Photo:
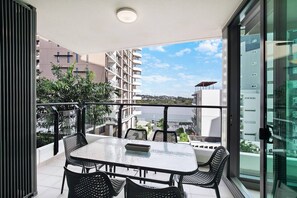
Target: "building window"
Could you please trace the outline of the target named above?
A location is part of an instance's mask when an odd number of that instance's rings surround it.
[[[78,54],[76,54],[76,63],[78,63],[78,58],[79,58]]]
[[[67,52],[67,63],[70,63],[70,52]]]
[[[59,63],[59,55],[60,55],[58,51],[57,53],[57,57],[56,55],[57,59],[57,63]]]

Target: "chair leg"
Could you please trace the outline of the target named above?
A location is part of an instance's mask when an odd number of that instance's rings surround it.
[[[141,178],[142,176],[141,169],[139,169],[139,179],[140,177],[139,181],[141,185],[142,182]]]
[[[215,185],[214,189],[215,187],[216,197],[219,198],[220,198],[220,194],[218,185]]]
[[[64,169],[63,180],[62,181],[61,194],[63,194],[64,185],[66,174],[65,176],[65,171]],[[67,169],[68,164],[69,163],[65,162],[65,166]]]
[[[143,176],[144,174],[144,178],[146,178],[146,170],[142,170],[144,171]],[[143,180],[144,185],[145,184],[145,180]]]

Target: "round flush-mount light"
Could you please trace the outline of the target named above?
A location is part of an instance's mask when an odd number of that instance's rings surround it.
[[[121,8],[116,11],[117,18],[122,22],[125,23],[131,23],[135,21],[136,21],[137,17],[137,15],[136,11],[130,8]]]

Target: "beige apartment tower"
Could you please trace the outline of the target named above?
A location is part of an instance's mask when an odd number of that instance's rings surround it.
[[[65,48],[47,39],[37,36],[36,56],[37,64],[36,69],[41,72],[39,76],[53,79],[54,77],[51,72],[52,64],[57,64],[61,66],[61,68],[66,70],[71,64],[75,63],[74,73],[81,75],[85,75],[87,71],[93,71],[95,75],[94,82],[108,82],[120,92],[120,96],[113,95],[112,100],[118,103],[136,104],[136,100],[139,100],[142,98],[139,96],[141,83],[141,74],[142,70],[140,67],[142,63],[141,61],[142,55],[141,53],[142,49],[140,48],[121,50],[103,53],[80,55]],[[136,126],[135,120],[135,116],[140,115],[142,111],[136,111],[133,106],[124,106],[122,113],[122,129],[124,133],[127,129]],[[112,118],[117,119],[119,107],[117,106],[113,106],[110,116]],[[105,127],[108,130],[99,130],[108,135],[113,135],[114,132],[111,126]],[[97,129],[95,133],[100,133]]]

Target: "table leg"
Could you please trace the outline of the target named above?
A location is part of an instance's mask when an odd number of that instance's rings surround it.
[[[186,198],[187,196],[185,192],[184,191],[182,182],[183,178],[183,177],[184,176],[180,175],[178,183],[178,187],[181,193],[182,197]]]

